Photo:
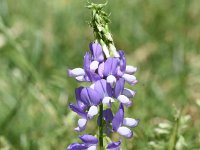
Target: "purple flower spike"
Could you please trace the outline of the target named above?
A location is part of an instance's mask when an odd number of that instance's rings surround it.
[[[120,150],[121,141],[117,141],[119,142],[112,142],[108,144],[107,149],[108,150]]]
[[[127,127],[135,128],[139,123],[139,120],[130,118],[124,118],[124,106],[128,107],[132,105],[130,98],[133,98],[136,92],[130,89],[124,88],[125,81],[131,85],[134,85],[138,82],[136,78],[133,74],[137,71],[137,68],[126,64],[126,59],[123,51],[116,52],[118,56],[112,57],[104,57],[107,56],[102,49],[102,46],[98,43],[92,43],[88,46],[90,47],[90,52],[86,52],[84,59],[84,63],[83,68],[76,68],[68,71],[69,76],[74,77],[76,80],[84,82],[92,82],[92,85],[88,87],[81,87],[77,88],[75,92],[76,98],[76,103],[69,105],[70,109],[76,113],[81,117],[78,121],[78,125],[75,129],[75,131],[81,132],[85,130],[87,124],[94,116],[98,114],[98,118],[97,122],[100,127],[100,120],[103,121],[101,125],[103,132],[109,135],[114,131],[127,138],[131,138],[133,136],[133,132]],[[78,143],[74,143],[69,146],[68,150],[97,150],[98,139],[94,136],[85,134],[79,137],[82,140],[83,144]],[[121,141],[108,143],[107,150],[120,150]],[[116,98],[120,103],[119,108],[114,117],[112,111],[112,104],[115,100]],[[98,108],[100,104],[104,108],[106,104],[109,108],[104,110]],[[100,112],[103,113],[100,116]]]
[[[88,123],[90,121],[97,115],[97,124],[99,127],[98,139],[97,137],[87,134],[79,136],[82,143],[74,143],[68,146],[67,150],[96,150],[99,142],[99,149],[105,149],[105,135],[112,137],[111,133],[116,132],[126,138],[130,138],[133,136],[133,132],[128,128],[134,128],[139,124],[139,120],[131,118],[124,118],[124,107],[128,107],[132,105],[132,101],[129,99],[133,98],[136,92],[129,89],[125,88],[125,81],[131,85],[135,85],[138,81],[134,75],[138,68],[128,65],[127,65],[124,51],[121,50],[117,51],[113,40],[112,35],[109,31],[108,24],[107,20],[109,20],[108,16],[101,7],[105,5],[99,4],[89,3],[88,8],[92,10],[92,20],[90,21],[90,25],[93,29],[95,36],[95,42],[90,43],[89,46],[90,51],[86,52],[84,56],[83,68],[68,69],[68,73],[70,77],[74,77],[77,81],[84,82],[91,82],[91,85],[84,87],[80,87],[75,90],[76,101],[74,104],[70,104],[69,107],[71,110],[79,115],[78,124],[74,131],[81,132],[85,130]],[[117,142],[109,142],[106,148],[108,150],[120,150],[121,140]],[[112,107],[114,102],[120,103],[119,107],[116,113],[113,116]]]

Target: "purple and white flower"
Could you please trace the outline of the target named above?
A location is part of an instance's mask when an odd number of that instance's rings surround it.
[[[112,142],[108,144],[107,149],[108,150],[120,150],[121,141],[117,141],[119,142]]]
[[[79,136],[79,137],[83,143],[82,144],[78,143],[73,143],[68,146],[67,150],[96,150],[97,145],[98,143],[98,139],[95,137],[94,136],[85,134],[86,135]]]
[[[127,138],[131,138],[133,136],[133,132],[128,128],[125,126],[131,127],[132,127],[132,128],[137,126],[139,122],[140,121],[135,119],[129,118],[124,118],[124,108],[122,104],[121,103],[117,112],[112,121],[112,123],[113,131],[117,132],[121,135]]]

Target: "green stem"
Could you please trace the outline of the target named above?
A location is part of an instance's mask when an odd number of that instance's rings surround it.
[[[175,150],[176,142],[177,144],[177,138],[178,134],[179,122],[181,115],[181,114],[179,111],[178,114],[176,118],[175,117],[175,122],[171,137],[170,136],[169,143],[168,150]]]
[[[100,120],[99,131],[99,146],[100,150],[103,150],[103,104],[100,104],[100,110],[99,114],[100,112],[99,116]]]

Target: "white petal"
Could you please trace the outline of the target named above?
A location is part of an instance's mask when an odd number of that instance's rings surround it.
[[[95,71],[98,67],[99,63],[98,61],[93,61],[90,65],[90,69],[91,71]]]
[[[115,100],[113,98],[109,97],[104,97],[102,101],[103,104],[107,104],[110,108],[111,106],[111,102],[112,104]]]
[[[86,81],[84,76],[78,76],[77,75],[76,80],[81,81],[81,82]]]
[[[85,71],[81,68],[74,68],[76,69],[68,70],[68,72],[69,76],[74,77],[80,76],[84,76],[85,75]]]
[[[110,83],[111,87],[114,87],[116,82],[116,78],[112,75],[109,75],[107,78],[107,82]]]
[[[94,89],[94,85],[96,84],[92,84],[91,86],[90,84],[90,88]]]
[[[137,81],[135,76],[127,74],[124,74],[122,77],[130,84],[135,84],[136,80]]]
[[[89,109],[88,114],[88,118],[90,119],[94,118],[92,117],[95,116],[98,112],[98,108],[95,106],[91,106]]]
[[[132,67],[134,66],[127,65],[126,68],[125,72],[128,74],[133,74],[137,71],[137,67]]]
[[[77,126],[74,130],[78,132],[80,132],[84,131],[87,123],[87,120],[83,118],[81,119],[79,119],[78,122],[78,128]]]
[[[119,134],[127,138],[131,138],[133,135],[133,133],[129,128],[125,127],[121,126],[123,127],[119,127],[117,131]]]
[[[132,98],[136,93],[135,91],[125,88],[124,89],[122,92],[122,94],[128,97],[128,98]]]
[[[83,118],[82,118],[78,120],[78,124],[79,128],[85,128],[87,121],[87,119]]]
[[[128,106],[132,103],[129,99],[129,98],[123,95],[119,95],[117,98],[121,103],[127,106]]]
[[[82,132],[84,130],[82,130],[78,127],[74,128],[74,130],[78,132]]]
[[[96,145],[93,145],[88,148],[86,149],[89,150],[96,150]]]
[[[129,118],[124,118],[123,123],[123,125],[131,127],[136,127],[138,125],[139,121],[140,120]]]

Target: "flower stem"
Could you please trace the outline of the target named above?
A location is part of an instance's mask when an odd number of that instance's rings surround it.
[[[100,112],[99,116],[100,120],[99,131],[99,146],[100,150],[103,150],[103,104],[100,104],[99,108],[100,106],[100,109],[99,114]]]

